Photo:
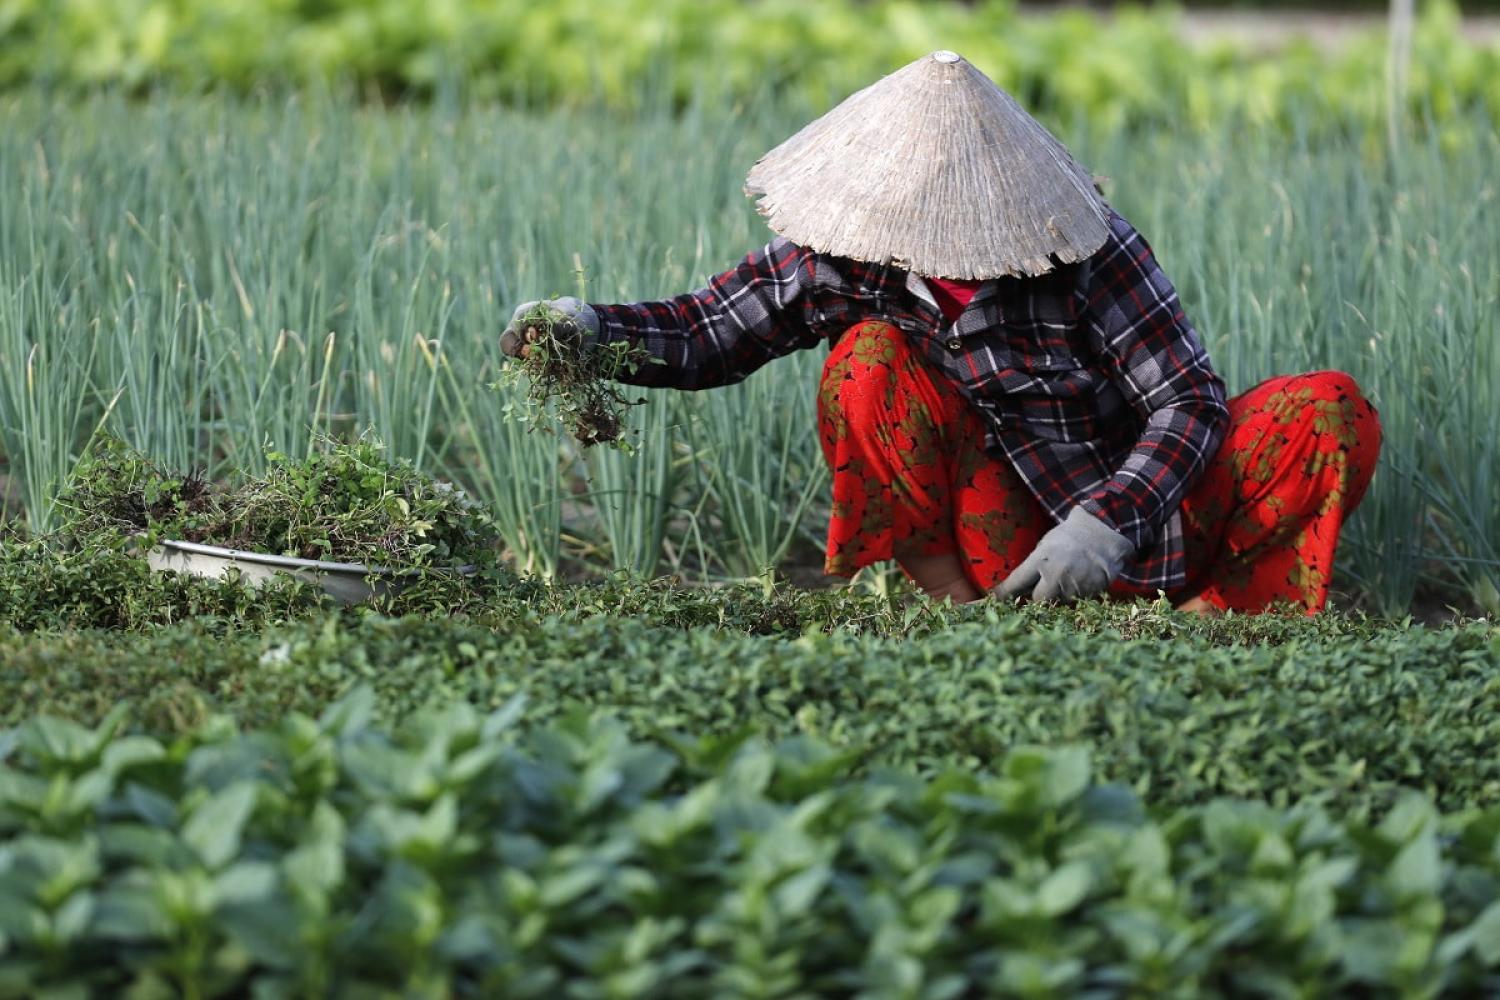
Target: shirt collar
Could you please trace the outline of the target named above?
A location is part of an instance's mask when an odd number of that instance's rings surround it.
[[[905,288],[917,298],[931,306],[934,311],[941,311],[925,279],[914,272],[907,271],[906,276]],[[970,301],[971,306],[975,303],[991,297],[996,294],[997,284],[996,279],[986,279],[981,284]]]
[[[931,306],[935,311],[939,311],[939,307],[926,282],[922,277],[914,272],[907,271],[906,276],[906,289],[917,298]]]

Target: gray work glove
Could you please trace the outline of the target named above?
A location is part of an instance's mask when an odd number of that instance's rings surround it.
[[[529,343],[534,343],[540,335],[538,331],[529,332],[522,328],[523,317],[541,303],[553,312],[553,335],[562,343],[576,347],[582,345],[586,336],[597,336],[600,329],[599,317],[591,306],[577,298],[569,296],[544,301],[534,300],[518,306],[500,338],[501,352],[509,357],[521,357]]]
[[[1101,593],[1116,578],[1135,550],[1133,543],[1081,507],[1074,507],[1065,519],[1045,534],[1030,555],[992,591],[993,596],[1006,601],[1027,594],[1035,601],[1063,600]]]

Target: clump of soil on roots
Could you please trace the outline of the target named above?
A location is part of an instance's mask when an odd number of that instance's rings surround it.
[[[579,331],[572,322],[559,320],[554,312],[540,305],[521,318],[521,334],[528,348],[524,357],[514,359],[514,369],[525,375],[527,400],[540,411],[551,404],[574,439],[584,448],[603,443],[624,448],[625,416],[630,406],[644,404],[645,398],[628,399],[614,379],[636,370],[650,358],[644,349],[625,343],[582,346]]]

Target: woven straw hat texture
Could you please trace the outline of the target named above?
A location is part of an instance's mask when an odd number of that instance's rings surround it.
[[[875,263],[891,262],[925,276],[964,279],[1041,275],[1062,264],[1084,259],[1102,246],[1108,234],[1108,214],[1088,172],[1077,163],[1061,142],[980,71],[954,52],[940,51],[921,58],[854,94],[763,156],[750,170],[745,187],[774,232],[817,251]]]

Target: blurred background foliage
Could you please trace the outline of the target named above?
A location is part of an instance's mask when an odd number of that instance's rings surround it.
[[[1389,0],[1316,0],[1316,4],[1310,4],[1305,0],[1189,0],[1183,5],[1192,9],[1230,10],[1254,10],[1273,9],[1306,12],[1312,9],[1330,12],[1367,13],[1384,13],[1389,7]],[[1104,0],[1038,0],[1032,7],[1079,7],[1097,9],[1106,9],[1129,5],[1128,1]],[[1478,13],[1500,10],[1500,0],[1464,0],[1463,6],[1466,11]]]
[[[67,89],[101,86],[246,89],[333,85],[380,98],[430,96],[452,85],[469,97],[538,106],[590,103],[628,111],[672,96],[676,101],[742,99],[770,90],[817,110],[925,52],[944,47],[957,49],[1033,109],[1064,120],[1078,115],[1092,122],[1204,126],[1243,111],[1256,123],[1284,122],[1288,108],[1336,105],[1375,121],[1383,114],[1386,39],[1375,29],[1331,52],[1302,39],[1270,53],[1228,40],[1185,46],[1179,7],[1112,6],[1108,13],[1072,6],[1023,15],[1014,1],[804,0],[410,0],[0,0],[0,86],[34,83]],[[1420,3],[1409,95],[1414,110],[1443,123],[1471,109],[1500,106],[1500,45],[1466,39],[1458,6],[1449,0]]]

